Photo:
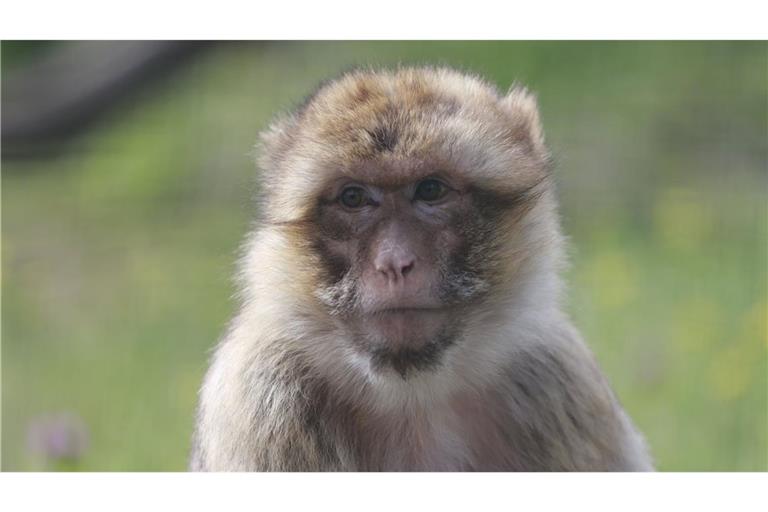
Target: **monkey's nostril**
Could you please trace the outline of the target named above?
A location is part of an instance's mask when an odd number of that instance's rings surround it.
[[[388,281],[395,282],[406,277],[413,269],[415,265],[415,258],[411,255],[399,253],[393,251],[381,252],[374,261],[374,268],[386,277]]]

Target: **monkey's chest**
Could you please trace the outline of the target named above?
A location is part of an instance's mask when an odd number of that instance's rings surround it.
[[[496,421],[487,416],[468,416],[463,408],[426,412],[418,417],[379,422],[377,428],[369,429],[362,444],[365,448],[357,465],[363,469],[382,471],[449,471],[500,470],[509,465],[503,462],[513,456]]]
[[[422,425],[403,425],[387,434],[381,433],[366,441],[367,451],[363,456],[362,464],[365,469],[383,471],[460,471],[468,469],[469,457],[468,446],[458,431],[442,426]]]

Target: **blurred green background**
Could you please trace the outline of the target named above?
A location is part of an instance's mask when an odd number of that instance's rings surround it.
[[[56,151],[9,158],[5,146],[2,163],[2,469],[185,470],[197,391],[211,349],[235,308],[231,278],[239,243],[257,213],[252,199],[257,187],[252,145],[272,115],[297,104],[318,82],[354,65],[447,64],[478,72],[504,89],[517,79],[538,92],[545,129],[556,160],[564,227],[571,240],[569,309],[631,416],[646,435],[660,470],[767,470],[768,356],[766,251],[768,247],[768,46],[763,42],[278,42],[217,44],[197,53],[165,77],[120,102]],[[30,438],[35,422],[57,412],[81,419],[89,444],[65,461],[47,460]],[[24,61],[49,48],[4,42],[3,82],[23,67]]]

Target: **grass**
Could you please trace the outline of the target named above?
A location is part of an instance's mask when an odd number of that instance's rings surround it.
[[[164,82],[140,93],[52,158],[2,161],[2,470],[58,469],[99,470],[184,470],[196,397],[209,352],[233,310],[231,276],[239,242],[256,212],[251,200],[256,186],[251,147],[273,113],[296,105],[315,83],[355,64],[445,63],[477,71],[503,87],[518,79],[538,91],[548,138],[556,158],[564,226],[571,239],[570,310],[630,414],[645,433],[661,470],[768,470],[768,366],[766,249],[768,245],[766,43],[411,42],[305,43],[228,44],[216,47]],[[90,447],[75,464],[49,466],[29,452],[26,439],[29,424],[42,414],[69,411],[82,418],[90,431]]]

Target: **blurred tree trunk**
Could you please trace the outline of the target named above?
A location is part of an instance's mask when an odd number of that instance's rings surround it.
[[[159,41],[89,41],[58,44],[24,66],[3,74],[2,101],[2,156],[31,156],[80,131],[90,122],[138,86],[173,69],[207,44],[199,42]]]

